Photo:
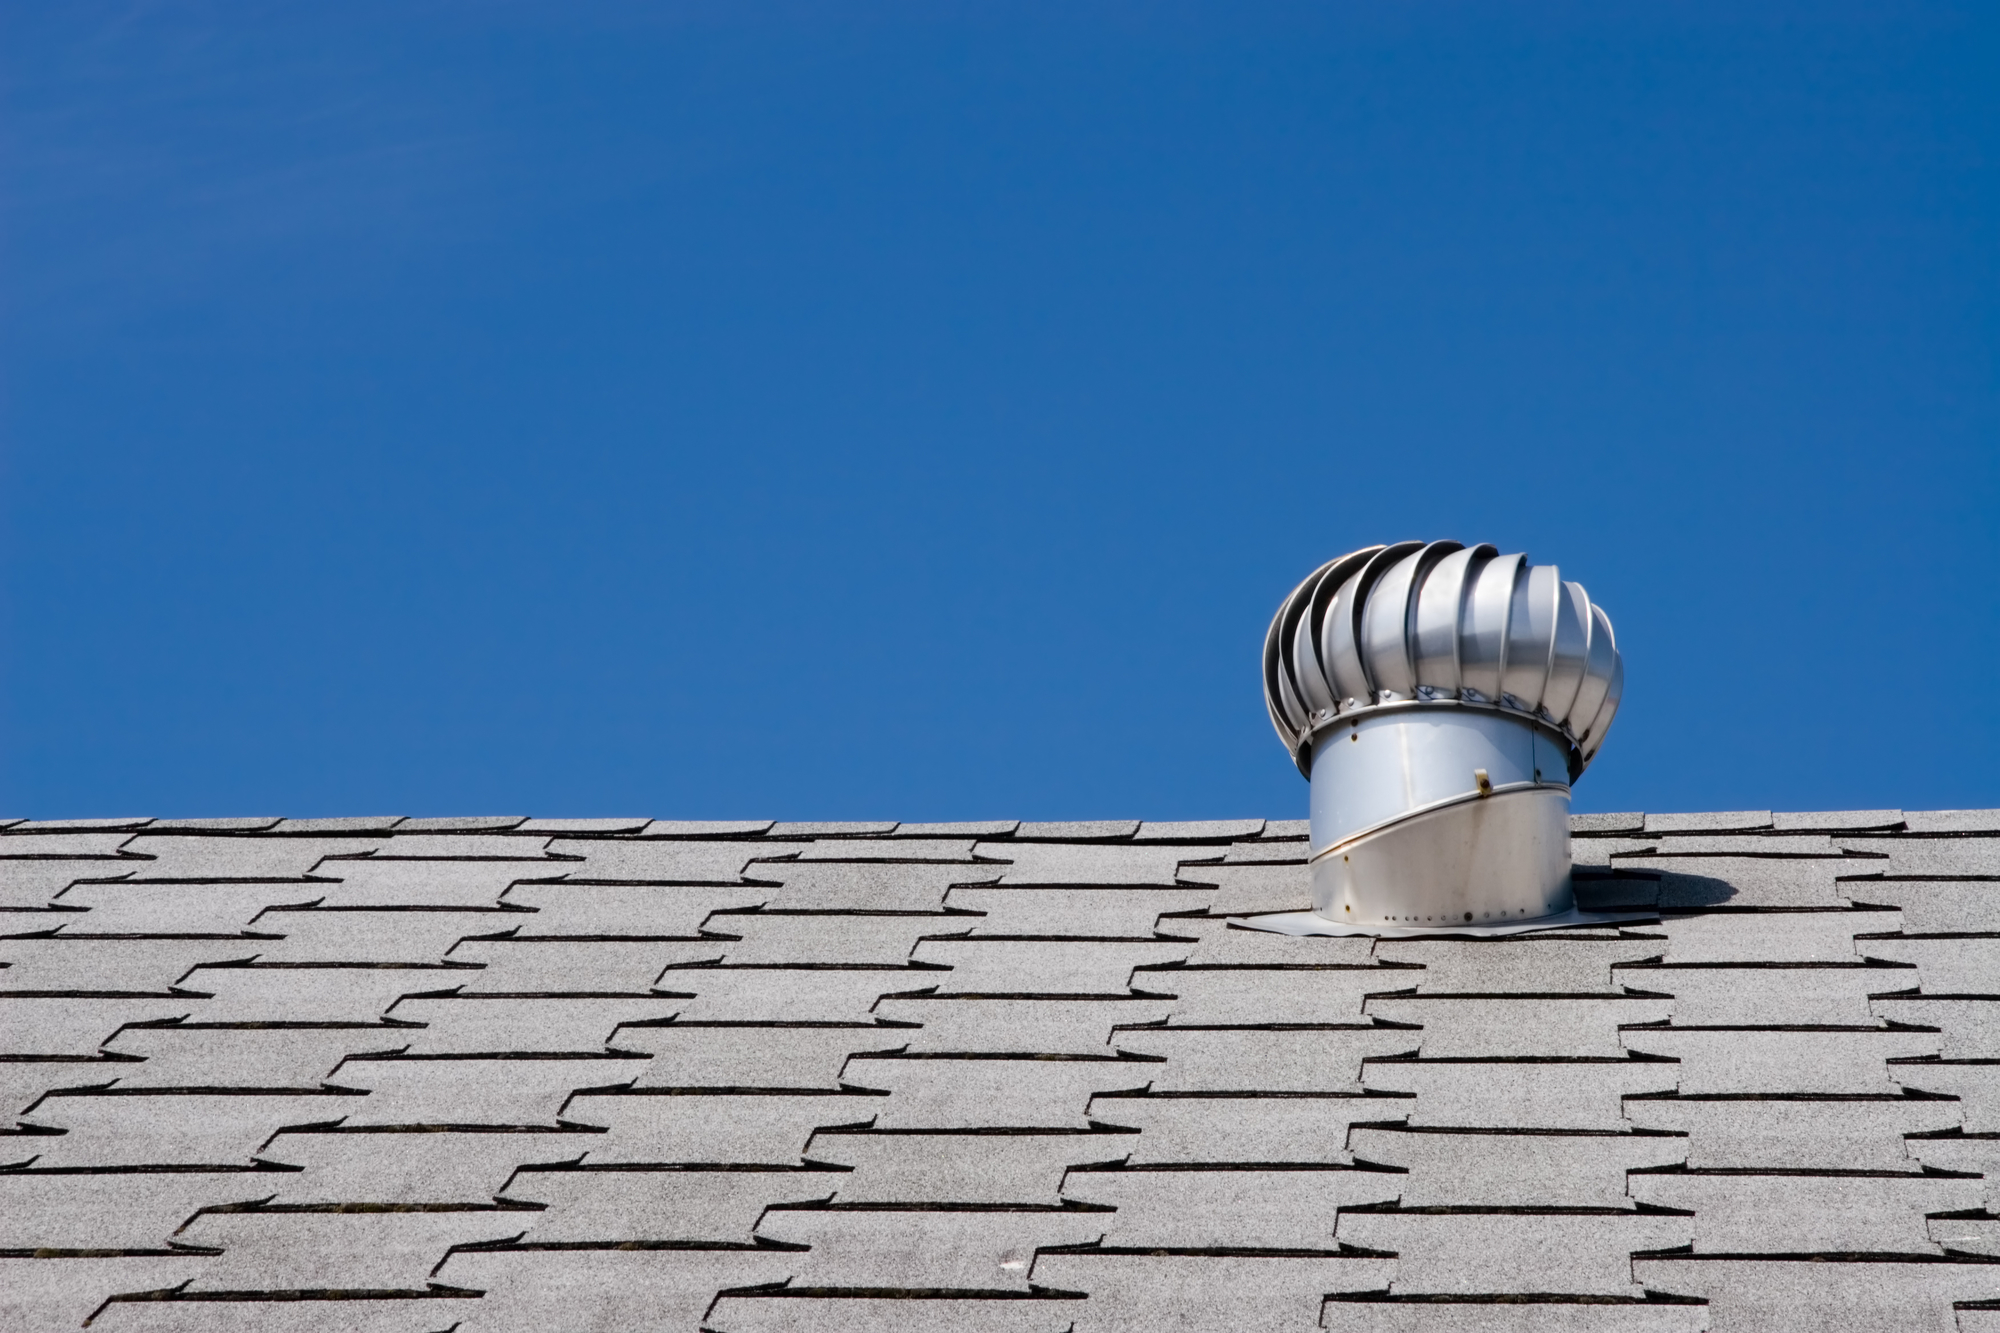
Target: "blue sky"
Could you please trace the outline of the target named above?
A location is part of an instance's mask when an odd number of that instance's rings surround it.
[[[0,4],[0,815],[502,813],[811,818],[1302,817],[1306,793],[1262,713],[1258,649],[1273,606],[1318,561],[1376,541],[1454,536],[1557,563],[1610,612],[1628,665],[1625,711],[1576,798],[1583,810],[2000,806],[2000,178],[2000,11],[1989,5],[1521,4],[385,4]]]

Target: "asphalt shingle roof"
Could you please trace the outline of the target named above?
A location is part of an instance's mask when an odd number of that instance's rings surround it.
[[[2000,1330],[2000,811],[1579,816],[1574,843],[1585,905],[1657,907],[1659,922],[1498,940],[1299,938],[1242,929],[1234,917],[1306,906],[1305,829],[1299,821],[893,824],[487,819],[13,821],[0,834],[0,1328],[401,1333],[661,1329],[1153,1333],[1157,1330]]]

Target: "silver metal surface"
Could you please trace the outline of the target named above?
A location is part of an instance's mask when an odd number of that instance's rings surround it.
[[[1471,931],[1508,933],[1577,923],[1567,846],[1570,786],[1602,745],[1622,697],[1623,669],[1610,621],[1580,585],[1491,546],[1437,540],[1365,548],[1321,566],[1286,598],[1266,635],[1265,696],[1274,727],[1311,783],[1312,895],[1317,926],[1291,933]]]
[[[1428,927],[1532,920],[1573,910],[1568,835],[1568,788],[1495,782],[1490,796],[1478,792],[1434,804],[1319,852],[1310,863],[1313,911],[1321,917],[1359,927]]]
[[[1490,545],[1411,541],[1362,549],[1321,566],[1286,598],[1272,622],[1265,644],[1265,690],[1270,719],[1303,774],[1311,775],[1314,743],[1327,728],[1369,711],[1411,704],[1482,704],[1541,721],[1562,737],[1571,751],[1571,773],[1580,773],[1601,746],[1622,696],[1622,665],[1609,619],[1578,583],[1562,581],[1556,566],[1531,566],[1523,555],[1501,555]]]

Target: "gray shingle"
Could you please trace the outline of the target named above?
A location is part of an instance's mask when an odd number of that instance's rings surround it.
[[[565,1108],[565,1120],[608,1129],[590,1148],[587,1164],[717,1164],[748,1163],[801,1165],[803,1149],[816,1128],[869,1123],[886,1107],[888,1098],[862,1093],[736,1093],[666,1092],[577,1094]]]
[[[1869,1008],[1869,995],[1914,989],[1918,978],[1913,967],[1868,965],[1856,960],[1843,963],[1630,965],[1614,969],[1619,982],[1632,989],[1673,995],[1672,1015],[1676,1025],[1873,1025],[1874,1017]]]
[[[1901,930],[1914,934],[2000,931],[2000,884],[1987,882],[1903,881],[1866,880],[1841,884],[1842,891],[1854,902],[1901,908]]]
[[[1602,993],[1616,991],[1612,965],[1658,956],[1664,943],[1646,930],[1644,938],[1595,937],[1555,934],[1496,940],[1427,939],[1375,941],[1374,957],[1381,962],[1424,968],[1408,974],[1404,985],[1425,993]]]
[[[1218,890],[1208,910],[1215,915],[1235,915],[1302,910],[1310,909],[1310,868],[1303,864],[1211,865],[1183,865],[1179,876],[1185,883],[1213,885]]]
[[[572,1161],[588,1151],[597,1136],[584,1133],[442,1132],[430,1130],[387,1132],[344,1130],[280,1133],[258,1153],[259,1160],[303,1169],[264,1177],[275,1202],[282,1205],[351,1204],[490,1204],[521,1164]],[[522,1227],[535,1219],[521,1218]]]
[[[27,1330],[77,1330],[108,1299],[118,1293],[156,1291],[180,1285],[202,1270],[211,1259],[206,1255],[183,1255],[0,1257],[0,1312],[12,1327]]]
[[[1610,837],[1573,838],[1571,845],[1572,868],[1608,869],[1615,864],[1636,864],[1643,867],[1644,861],[1628,862],[1621,859],[1640,853],[1656,851],[1661,844],[1658,838],[1648,839]]]
[[[805,1287],[854,1287],[886,1289],[1028,1290],[1028,1266],[1037,1247],[1091,1243],[1101,1234],[1106,1217],[1095,1212],[978,1210],[956,1211],[852,1207],[833,1210],[774,1211],[766,1214],[758,1232],[768,1239],[811,1246],[811,1252],[795,1256],[794,1284]]]
[[[1223,853],[1220,848],[1163,844],[1129,844],[1025,843],[1012,841],[980,844],[974,850],[981,859],[1008,862],[1001,884],[1039,886],[1140,884],[1173,885],[1182,862],[1193,860],[1219,860]]]
[[[218,1172],[92,1173],[30,1171],[0,1173],[0,1250],[73,1249],[165,1249],[177,1229],[203,1207],[254,1201],[271,1195],[281,1177],[273,1173]]]
[[[930,980],[941,992],[993,994],[1109,994],[1127,991],[1133,968],[1141,965],[1183,961],[1193,947],[1190,943],[1148,940],[1061,941],[972,938],[925,940],[915,950],[914,961],[951,967],[950,974],[933,974]]]
[[[50,1091],[65,1089],[107,1086],[138,1065],[105,1059],[63,1058],[16,1058],[0,1061],[0,1130],[4,1130],[25,1116],[26,1109]],[[12,1163],[34,1154],[34,1139],[19,1136],[0,1149],[0,1164]]]
[[[1981,1216],[1932,1217],[1921,1222],[1933,1247],[1951,1251],[2000,1257],[2000,1218],[1989,1214]],[[1906,1247],[1921,1251],[1932,1247]]]
[[[239,939],[82,939],[58,935],[45,938],[0,939],[0,961],[8,965],[0,974],[0,986],[8,990],[135,991],[164,991],[201,963],[248,960],[258,954],[258,943]]]
[[[47,908],[67,888],[81,879],[115,881],[128,877],[137,861],[0,860],[0,911],[9,912],[7,929],[11,932],[24,932],[49,928],[62,924],[59,920],[30,918],[25,914]]]
[[[642,831],[642,836],[650,838],[703,838],[762,835],[772,827],[774,821],[766,820],[734,821],[696,821],[652,820]]]
[[[1714,1328],[1772,1330],[1781,1333],[1831,1333],[1865,1329],[1875,1333],[1958,1333],[1951,1303],[2000,1295],[2000,1265],[1993,1261],[1916,1260],[1893,1256],[1872,1257],[1858,1262],[1827,1262],[1811,1256],[1794,1259],[1672,1256],[1632,1260],[1635,1276],[1648,1288],[1706,1297]]]
[[[1573,813],[1568,820],[1572,835],[1598,835],[1642,831],[1645,826],[1645,814],[1637,812],[1619,813]]]
[[[1649,813],[1645,815],[1644,830],[1648,833],[1662,833],[1746,831],[1773,827],[1774,818],[1771,811],[1739,811],[1735,812]]]
[[[1256,838],[1263,832],[1266,822],[1262,819],[1239,819],[1233,820],[1185,821],[1142,821],[1133,836],[1135,842],[1209,842]]]
[[[915,1203],[1059,1205],[1066,1172],[1072,1165],[1120,1159],[1133,1143],[1132,1135],[1058,1130],[981,1134],[946,1131],[893,1131],[822,1133],[815,1136],[806,1152],[812,1161],[852,1166],[853,1172],[831,1178],[843,1203]]]
[[[399,837],[415,833],[499,832],[516,829],[527,822],[527,816],[441,816],[407,818],[396,826],[395,832]]]
[[[1736,1097],[1681,1097],[1629,1097],[1624,1104],[1629,1122],[1641,1128],[1687,1133],[1690,1137],[1687,1165],[1692,1169],[1831,1170],[1907,1171],[1912,1160],[1904,1150],[1903,1135],[1953,1128],[1960,1123],[1957,1102],[1888,1096]]]
[[[1774,857],[1739,855],[1681,855],[1664,853],[1644,856],[1613,856],[1614,867],[1661,874],[1658,904],[1663,910],[1701,908],[1723,905],[1735,907],[1838,907],[1846,902],[1836,883],[1838,876],[1857,873],[1881,862],[1860,862],[1844,857]]]
[[[1364,1064],[1362,1082],[1369,1091],[1415,1094],[1414,1103],[1401,1103],[1407,1110],[1356,1117],[1362,1119],[1408,1118],[1412,1124],[1449,1127],[1629,1129],[1623,1114],[1623,1097],[1674,1090],[1680,1067],[1671,1063],[1612,1058],[1543,1061],[1500,1059],[1492,1060],[1376,1060]]]
[[[1880,874],[1899,877],[1993,876],[2000,873],[2000,837],[1989,835],[1930,838],[1889,838],[1851,835],[1838,840],[1849,852],[1849,875]]]
[[[1078,1253],[1041,1255],[1036,1260],[1032,1274],[1036,1285],[1091,1293],[1075,1314],[1074,1333],[1153,1333],[1171,1328],[1176,1333],[1243,1333],[1247,1331],[1309,1330],[1317,1328],[1322,1298],[1330,1292],[1382,1289],[1394,1269],[1394,1261],[1372,1257],[1239,1255],[1202,1256]]]
[[[2000,1133],[1962,1134],[1947,1131],[1933,1136],[1917,1135],[1904,1140],[1912,1160],[1929,1170],[1974,1173],[1982,1175],[1985,1189],[1984,1203],[1989,1214],[2000,1201]]]
[[[428,1291],[399,1298],[267,1300],[252,1296],[241,1299],[139,1299],[114,1303],[91,1323],[93,1333],[111,1329],[114,1333],[431,1333],[458,1323],[460,1314],[477,1307],[457,1292]]]
[[[1103,821],[1025,821],[1018,824],[1015,836],[1022,839],[1058,840],[1076,842],[1127,839],[1137,832],[1140,820],[1110,820]]]
[[[947,890],[958,884],[993,883],[1005,867],[950,863],[936,864],[898,864],[782,861],[757,863],[753,868],[756,879],[781,883],[782,887],[766,890],[765,906],[777,910],[847,910],[929,912],[944,910]]]
[[[1375,966],[1268,968],[1236,966],[1209,967],[1188,966],[1136,973],[1133,981],[1142,989],[1175,996],[1169,1012],[1174,1025],[1228,1025],[1364,1023],[1362,1003],[1365,996],[1410,988],[1425,974],[1411,969]]]
[[[904,836],[892,839],[861,842],[845,839],[834,839],[810,843],[797,854],[800,861],[838,861],[872,863],[892,863],[904,861],[922,861],[964,863],[971,861],[975,838],[916,838]]]
[[[401,1032],[393,1028],[216,1027],[182,1025],[126,1029],[105,1046],[110,1051],[142,1057],[144,1063],[124,1063],[109,1067],[120,1088],[138,1087],[311,1088],[328,1079],[346,1056],[398,1049],[406,1043]]]
[[[720,960],[728,944],[721,940],[554,939],[537,937],[527,939],[467,940],[450,949],[449,962],[479,964],[484,970],[457,973],[450,979],[468,994],[524,994],[558,992],[582,987],[595,991],[646,992],[666,967]]]
[[[1510,996],[1415,996],[1372,997],[1363,1006],[1370,1016],[1391,1022],[1422,1025],[1420,1054],[1428,1058],[1523,1056],[1598,1057],[1624,1054],[1619,1039],[1619,1026],[1665,1022],[1671,1011],[1672,1000],[1621,996]]]
[[[462,860],[543,862],[550,860],[545,850],[552,839],[544,834],[523,835],[484,832],[410,831],[404,824],[381,845],[372,860]]]
[[[767,835],[773,838],[832,837],[856,838],[889,835],[897,829],[897,821],[875,822],[845,822],[779,821],[772,825]]]
[[[1224,864],[1272,864],[1305,865],[1309,849],[1304,840],[1258,840],[1231,844],[1225,853]]]
[[[1162,1067],[1159,1063],[1138,1060],[1071,1058],[858,1056],[850,1060],[842,1076],[848,1084],[892,1093],[874,1111],[876,1127],[886,1129],[1087,1128],[1086,1110],[1093,1093],[1143,1088]]]
[[[1773,812],[1773,830],[1779,833],[1798,830],[1823,831],[1841,831],[1871,829],[1892,829],[1904,822],[1904,814],[1899,810],[1856,810],[1823,812]]]
[[[127,833],[61,833],[24,831],[32,826],[19,825],[0,834],[0,858],[14,859],[117,860],[120,856],[120,849],[132,836]]]
[[[1374,940],[1367,937],[1300,937],[1247,928],[1219,918],[1182,918],[1172,921],[1172,933],[1200,939],[1188,958],[1189,965],[1212,966],[1250,965],[1261,966],[1365,966],[1371,964]]]
[[[227,1023],[275,1022],[364,1024],[378,1022],[405,996],[457,988],[465,973],[451,967],[414,965],[374,967],[336,964],[205,966],[192,971],[180,985],[185,990],[211,996],[199,1009],[200,1021]]]
[[[63,1128],[65,1134],[33,1140],[38,1168],[142,1166],[247,1166],[260,1146],[282,1127],[337,1122],[364,1099],[329,1093],[233,1094],[149,1091],[137,1093],[81,1093],[50,1097],[34,1110],[33,1122]]]
[[[1204,911],[1214,894],[1206,888],[1062,888],[954,887],[945,901],[953,909],[985,913],[984,918],[965,922],[973,934],[983,936],[1151,937],[1157,926],[1172,934],[1175,922],[1157,923],[1162,913]]]
[[[231,1291],[348,1290],[423,1290],[431,1272],[455,1245],[505,1239],[524,1230],[534,1217],[526,1211],[299,1212],[257,1211],[205,1215],[192,1222],[180,1238],[187,1245],[220,1247],[224,1252],[202,1270],[190,1290]]]
[[[1142,1130],[1140,1136],[1127,1142],[1131,1165],[1212,1163],[1334,1165],[1351,1161],[1345,1146],[1350,1121],[1385,1119],[1397,1115],[1410,1104],[1404,1099],[1320,1094],[1254,1095],[1183,1095],[1101,1096],[1091,1102],[1089,1116],[1098,1123]]]
[[[147,858],[132,865],[135,878],[142,881],[186,881],[209,883],[237,880],[279,880],[304,878],[328,858],[335,858],[336,867],[344,861],[368,856],[389,841],[385,836],[313,837],[157,835],[142,833],[123,844],[127,855]]]
[[[1932,937],[1911,935],[1888,939],[1871,939],[1857,942],[1857,949],[1871,958],[1914,965],[1923,991],[1928,994],[1992,994],[2000,991],[2000,936],[1974,937]]]
[[[1840,910],[1711,911],[1697,915],[1667,915],[1643,928],[1646,934],[1667,936],[1663,961],[1670,963],[1845,962],[1857,959],[1854,935],[1897,930],[1900,916],[1891,912]]]
[[[846,1294],[826,1296],[776,1290],[720,1297],[702,1326],[718,1333],[1068,1333],[1079,1301],[1075,1298],[981,1297],[941,1294],[916,1299]]]
[[[65,995],[37,997],[0,994],[0,1055],[89,1056],[121,1027],[129,1023],[176,1020],[195,1014],[208,1002],[198,998],[179,996],[132,998],[83,998]]]
[[[1687,1154],[1687,1140],[1678,1136],[1586,1131],[1495,1131],[1491,1129],[1414,1129],[1398,1126],[1355,1125],[1350,1131],[1348,1145],[1355,1161],[1409,1170],[1395,1191],[1405,1208],[1444,1206],[1556,1208],[1614,1208],[1627,1206],[1626,1171],[1681,1163]]]
[[[598,835],[613,835],[639,833],[648,829],[655,821],[643,818],[532,818],[517,827],[519,832],[530,833]]]
[[[1140,1248],[1222,1248],[1331,1249],[1338,1210],[1346,1206],[1393,1202],[1402,1191],[1406,1178],[1400,1173],[1342,1167],[1316,1167],[1301,1169],[1155,1169],[1071,1172],[1063,1192],[1071,1199],[1116,1207],[1117,1215],[1105,1219],[1107,1246]]]
[[[19,833],[130,830],[143,827],[154,822],[153,817],[129,817],[75,818],[20,821],[12,830]]]
[[[1323,1326],[1339,1333],[1708,1333],[1708,1307],[1696,1302],[1592,1300],[1586,1304],[1557,1297],[1538,1299],[1501,1298],[1440,1301],[1357,1298],[1327,1302]]]
[[[727,1024],[674,1023],[669,1025],[624,1028],[616,1039],[620,1049],[653,1055],[636,1082],[637,1087],[786,1088],[837,1088],[840,1072],[850,1053],[901,1049],[911,1034],[904,1030],[856,1023],[842,1026],[758,1026]]]
[[[616,1241],[750,1243],[759,1218],[769,1204],[824,1200],[846,1176],[834,1172],[790,1170],[602,1168],[577,1167],[568,1169],[523,1171],[508,1188],[508,1198],[548,1204],[548,1210],[533,1217],[531,1239],[538,1244]]]
[[[1277,839],[1308,838],[1310,831],[1310,821],[1306,819],[1294,819],[1290,820],[1267,820],[1262,836],[1266,839]]]
[[[77,884],[63,891],[58,901],[65,907],[85,909],[58,922],[65,933],[84,935],[226,935],[264,929],[253,924],[263,911],[277,904],[304,905],[319,899],[328,886],[318,882],[211,884]]]
[[[563,867],[569,881],[577,882],[673,883],[737,883],[752,860],[775,851],[755,841],[572,839],[556,837],[547,845],[551,857],[581,858],[581,863]]]
[[[338,882],[314,886],[321,904],[328,907],[377,908],[420,907],[429,909],[497,907],[510,886],[522,881],[545,881],[559,877],[569,866],[554,862],[369,860],[322,862],[316,874],[338,878]]]
[[[311,834],[347,834],[386,833],[404,821],[405,816],[342,816],[344,817],[284,818],[271,832],[282,835]]]
[[[1940,810],[1936,811],[1905,811],[1904,817],[1909,833],[1922,834],[2000,833],[2000,810]]]
[[[790,1252],[747,1249],[522,1249],[453,1253],[433,1281],[485,1291],[484,1299],[452,1317],[462,1318],[461,1333],[538,1333],[575,1328],[578,1311],[589,1311],[593,1330],[695,1329],[719,1290],[782,1282],[790,1275],[798,1256]]]
[[[356,1058],[341,1064],[329,1081],[340,1087],[369,1090],[369,1097],[348,1104],[347,1126],[552,1126],[574,1090],[628,1084],[647,1064],[640,1058],[429,1058],[406,1056],[393,1058]]]
[[[1674,1074],[1682,1094],[1793,1093],[1879,1094],[1894,1091],[1884,1059],[1933,1056],[1942,1043],[1936,1034],[1869,1027],[1822,1030],[1676,1027],[1627,1030],[1623,1038],[1629,1050],[1681,1061]]]
[[[874,1011],[881,1020],[922,1023],[921,1030],[883,1031],[913,1052],[967,1052],[1043,1054],[1109,1054],[1114,1026],[1164,1022],[1170,1009],[1167,1001],[1135,998],[972,998],[931,996],[881,1000]]]
[[[662,990],[694,994],[694,998],[677,1002],[680,1022],[795,1022],[804,1014],[817,1022],[870,1022],[879,997],[934,988],[951,974],[929,969],[890,966],[853,968],[833,967],[722,966],[667,969],[657,984]]]
[[[518,997],[469,995],[399,1000],[389,1012],[399,1022],[423,1023],[425,1028],[405,1033],[409,1052],[419,1055],[465,1054],[595,1052],[606,1049],[619,1025],[670,1020],[687,1002],[675,997],[588,995]]]
[[[1896,1023],[1933,1026],[1943,1031],[1941,1055],[1947,1059],[2000,1059],[2000,998],[1893,996],[1870,1001],[1875,1014]],[[2000,991],[2000,983],[1992,987]]]
[[[1768,831],[1759,833],[1695,833],[1659,836],[1651,840],[1650,847],[1661,856],[1800,857],[1830,857],[1842,855],[1833,837],[1826,833],[1780,833]]]
[[[2000,1061],[1945,1061],[1923,1060],[1887,1066],[1888,1075],[1897,1087],[1960,1098],[1966,1133],[2000,1132]]]
[[[992,838],[1010,836],[1021,826],[1019,820],[997,820],[993,821],[968,821],[933,823],[903,823],[898,825],[892,836],[899,838],[948,837]]]
[[[146,826],[149,832],[175,831],[193,833],[244,833],[268,831],[283,821],[279,816],[259,817],[186,818],[153,820]]]
[[[254,941],[259,963],[441,963],[461,939],[512,931],[532,917],[488,909],[417,911],[398,909],[270,908],[251,924],[258,935],[282,935],[278,938]]]
[[[882,914],[760,912],[711,917],[705,926],[710,932],[740,937],[723,945],[724,960],[731,965],[780,965],[821,964],[889,966],[907,963],[919,939],[960,934],[972,923],[969,918],[940,914]]]
[[[517,917],[518,934],[525,937],[577,937],[691,938],[698,934],[702,924],[714,911],[762,905],[772,892],[769,888],[746,886],[581,885],[567,883],[556,885],[517,885],[507,891],[505,903],[534,910],[535,915]]]
[[[1360,1092],[1360,1065],[1365,1058],[1412,1052],[1422,1034],[1410,1030],[1357,1024],[1343,1027],[1259,1028],[1157,1028],[1121,1032],[1117,1046],[1132,1053],[1166,1057],[1167,1063],[1154,1069],[1149,1084],[1158,1092],[1211,1091]]]
[[[1336,1234],[1343,1243],[1398,1254],[1392,1291],[1397,1294],[1567,1293],[1635,1297],[1643,1293],[1631,1276],[1630,1253],[1685,1245],[1692,1239],[1692,1217],[1608,1210],[1557,1213],[1409,1211],[1343,1212]]]
[[[1695,1212],[1694,1241],[1697,1252],[1726,1254],[1842,1252],[1911,1253],[1937,1252],[1926,1231],[1925,1214],[1980,1208],[1983,1180],[1929,1176],[1912,1171],[1894,1174],[1756,1174],[1687,1172],[1635,1173],[1630,1179],[1632,1198],[1646,1204]]]

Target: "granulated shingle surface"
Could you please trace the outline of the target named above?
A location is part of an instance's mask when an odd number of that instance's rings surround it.
[[[1574,853],[1585,903],[1656,906],[1660,921],[1504,940],[1297,939],[1238,928],[1235,917],[1306,906],[1305,826],[1298,821],[857,824],[497,818],[0,822],[0,1330],[115,1329],[121,1333],[898,1330],[1111,1333],[1115,1330],[1649,1331],[2000,1330],[2000,812],[1746,812],[1578,817]]]

